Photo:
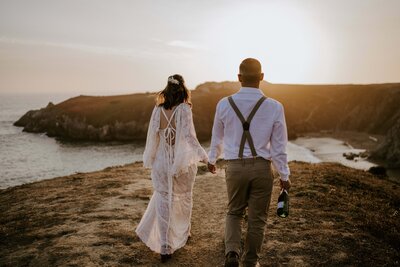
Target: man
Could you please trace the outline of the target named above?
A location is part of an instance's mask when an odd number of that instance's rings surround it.
[[[242,260],[244,266],[259,266],[258,261],[264,236],[264,232],[273,184],[273,176],[271,170],[271,160],[279,174],[281,187],[288,190],[290,186],[289,173],[286,150],[287,138],[287,132],[283,106],[278,101],[265,97],[259,86],[264,77],[259,60],[247,57],[240,65],[238,77],[242,87],[238,92],[230,97],[223,98],[217,105],[212,133],[212,137],[208,168],[213,173],[217,172],[215,164],[218,157],[224,152],[224,157],[227,163],[226,174],[226,181],[228,197],[228,211],[226,217],[225,240],[225,266],[239,266],[239,257],[241,249],[241,222],[247,206],[248,212],[248,225]]]

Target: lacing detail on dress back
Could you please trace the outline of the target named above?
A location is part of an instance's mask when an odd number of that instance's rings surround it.
[[[175,108],[173,112],[170,117],[171,118],[168,118],[163,108],[161,108],[162,113],[167,121],[167,125],[164,129],[160,129],[160,133],[162,133],[164,141],[164,147],[168,160],[169,167],[172,166],[174,157],[173,152],[174,152],[173,147],[175,143],[176,131],[176,129],[172,126],[172,122],[174,118],[177,109]]]
[[[160,129],[160,130],[164,130],[164,136],[167,144],[168,143],[170,145],[174,145],[175,141],[175,138],[176,130],[172,125],[172,121],[176,112],[177,109],[175,108],[173,112],[170,117],[171,118],[168,118],[163,108],[161,108],[161,110],[164,116],[167,121],[167,125],[164,129]]]

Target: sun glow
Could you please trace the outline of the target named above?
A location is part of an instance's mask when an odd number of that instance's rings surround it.
[[[197,85],[209,81],[237,81],[238,66],[243,59],[249,57],[258,58],[262,63],[266,81],[274,83],[316,84],[355,83],[395,83],[399,82],[400,58],[400,17],[397,12],[400,8],[400,1],[387,0],[383,6],[380,1],[372,0],[355,1],[317,0],[298,1],[294,0],[275,0],[167,1],[115,1],[101,0],[91,1],[43,0],[37,1],[22,0],[18,1],[0,1],[0,18],[5,23],[0,23],[0,92],[54,92],[74,92],[78,94],[110,94],[151,91],[157,91],[164,87],[166,78],[175,72],[183,75],[189,88],[194,89]]]
[[[244,57],[256,57],[262,62],[266,79],[271,82],[276,82],[284,80],[290,82],[302,82],[318,59],[318,55],[326,48],[319,48],[319,39],[325,38],[316,24],[308,17],[305,10],[293,4],[289,5],[279,2],[261,4],[234,5],[222,15],[213,29],[213,37],[209,44],[216,52],[215,59],[224,64],[225,68],[220,68],[216,71],[230,80],[236,72],[239,63]]]

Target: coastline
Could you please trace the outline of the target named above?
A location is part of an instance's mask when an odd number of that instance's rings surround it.
[[[18,135],[18,140],[24,140],[24,144],[17,144],[13,143],[11,151],[16,153],[12,153],[1,159],[6,163],[0,172],[2,179],[0,183],[0,189],[40,180],[49,179],[59,176],[71,175],[77,172],[88,172],[100,170],[109,166],[116,166],[134,161],[141,160],[144,145],[133,142],[118,142],[100,143],[76,141],[72,142],[59,141],[49,137],[23,132],[22,137]],[[305,134],[294,140],[290,140],[288,147],[289,161],[299,161],[312,163],[325,162],[338,162],[346,166],[358,169],[367,170],[374,165],[385,166],[385,162],[359,157],[349,160],[344,157],[343,153],[357,153],[367,147],[364,155],[368,155],[384,140],[384,136],[375,136],[377,142],[370,139],[368,133],[349,132],[309,133]],[[388,178],[400,184],[400,169],[386,169]],[[209,148],[209,142],[202,142],[203,147]],[[25,164],[29,158],[30,165]]]
[[[60,265],[98,265],[141,266],[158,265],[160,259],[139,241],[134,232],[152,193],[149,171],[142,168],[141,162],[127,165],[107,168],[101,171],[77,174],[40,181],[0,190],[1,229],[0,234],[0,265],[7,266],[24,265],[37,266]],[[379,266],[400,264],[400,231],[399,218],[400,206],[399,185],[384,179],[380,179],[366,172],[349,168],[333,163],[321,163],[315,164],[291,162],[293,187],[291,191],[291,213],[287,219],[280,219],[274,214],[278,192],[278,181],[275,182],[267,225],[266,242],[263,247],[261,265],[276,265],[283,264],[307,266],[372,265]],[[184,248],[176,252],[172,260],[167,266],[217,266],[223,264],[223,226],[226,203],[223,161],[216,176],[206,173],[204,165],[199,165],[199,171],[194,189],[194,201],[192,223],[192,238]]]
[[[384,141],[386,135],[370,134],[365,132],[347,131],[321,131],[319,132],[310,132],[299,135],[298,137],[321,138],[327,137],[336,139],[341,140],[356,149],[364,149],[370,152],[377,149]]]
[[[297,85],[273,84],[266,82],[262,82],[259,87],[265,94],[280,102],[285,108],[285,116],[287,124],[288,134],[291,139],[309,132],[358,131],[385,135],[385,142],[373,153],[372,158],[386,161],[391,168],[400,168],[400,111],[397,104],[400,100],[400,84],[340,85]],[[68,99],[55,105],[51,103],[41,109],[28,111],[13,124],[22,127],[24,131],[35,133],[44,133],[49,136],[74,140],[98,141],[102,142],[111,141],[122,141],[145,140],[148,120],[154,105],[154,95],[149,93],[139,93],[127,95],[118,95],[102,97],[96,96],[79,96]],[[216,104],[221,99],[237,91],[240,87],[239,82],[207,82],[198,86],[192,91],[193,111],[193,118],[199,141],[209,141]]]
[[[319,158],[321,162],[336,162],[349,167],[363,170],[367,170],[371,167],[378,166],[383,166],[386,172],[387,178],[392,181],[399,184],[400,182],[400,168],[389,168],[387,161],[375,159],[371,159],[370,156],[375,151],[385,142],[385,136],[383,135],[371,134],[363,132],[347,131],[322,131],[320,132],[313,132],[302,134],[297,139],[289,140],[293,143],[304,147],[310,151],[314,157]],[[353,153],[357,155],[354,159],[348,159],[343,155],[346,150],[349,153]],[[328,141],[328,143],[337,143],[330,146],[322,143],[322,139],[333,139]],[[342,152],[332,152],[332,150],[337,150],[337,146],[343,146]],[[317,144],[325,146],[321,149]],[[318,153],[324,154],[320,158]],[[316,139],[316,142],[312,142],[312,139]],[[331,142],[334,138],[336,142]]]

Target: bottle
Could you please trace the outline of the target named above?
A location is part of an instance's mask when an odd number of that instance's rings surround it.
[[[289,196],[287,190],[282,189],[278,199],[277,211],[277,215],[280,217],[284,218],[288,216],[289,214]]]

